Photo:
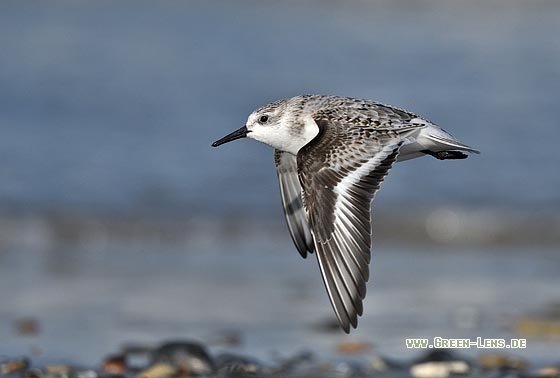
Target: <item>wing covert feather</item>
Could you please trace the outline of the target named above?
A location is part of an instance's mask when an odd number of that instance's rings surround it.
[[[367,282],[369,278],[369,270],[371,239],[371,203],[377,190],[397,157],[402,141],[394,135],[380,134],[376,137],[362,138],[355,139],[362,129],[341,124],[325,119],[316,120],[320,130],[318,136],[298,153],[297,159],[300,178],[304,188],[303,200],[320,268],[329,297],[342,328],[348,333],[351,327],[357,327],[357,317],[362,314]]]

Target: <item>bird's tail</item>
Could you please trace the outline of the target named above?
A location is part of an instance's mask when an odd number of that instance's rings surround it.
[[[439,129],[437,133],[431,133],[425,136],[438,146],[437,150],[447,151],[448,150],[454,150],[463,151],[471,153],[480,154],[480,151],[462,143],[448,133],[441,129]]]
[[[424,154],[430,155],[440,160],[457,159],[464,159],[469,156],[463,152],[479,154],[479,151],[461,142],[444,130],[433,124],[428,124],[426,128],[422,128],[414,133],[410,138],[410,142],[402,146],[398,161],[402,161],[421,156]]]

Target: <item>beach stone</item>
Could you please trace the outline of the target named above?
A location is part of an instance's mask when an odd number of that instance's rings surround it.
[[[454,361],[461,360],[461,359],[448,350],[442,349],[435,349],[428,352],[424,355],[415,360],[415,364],[426,362],[435,362]]]
[[[139,344],[125,344],[121,349],[121,354],[125,356],[126,364],[128,370],[135,371],[144,370],[151,364],[154,348],[150,346]]]
[[[535,375],[536,378],[560,378],[560,367],[548,366],[550,367],[545,367],[538,369]]]
[[[41,378],[43,377],[43,373],[40,369],[36,368],[33,368],[26,371],[24,377],[27,378]]]
[[[504,370],[502,371],[492,371],[490,375],[483,375],[483,377],[496,378],[529,378],[531,377],[524,374],[520,374],[519,372],[510,370]]]
[[[180,374],[188,376],[209,375],[214,371],[214,362],[204,346],[199,343],[187,341],[178,341],[176,342],[170,342],[163,344],[153,352],[152,359],[152,364],[162,363],[170,365],[177,368]]]
[[[470,369],[469,363],[447,350],[440,349],[431,351],[415,361],[409,370],[410,375],[416,378],[445,378],[454,375],[464,375],[469,373]]]
[[[479,356],[478,361],[478,365],[482,368],[488,370],[525,370],[528,366],[527,361],[519,357],[510,356],[502,354],[492,353],[494,354],[486,354]]]
[[[44,377],[47,378],[68,378],[72,376],[72,372],[73,370],[71,366],[67,365],[61,365],[47,365],[44,369]]]
[[[386,361],[382,358],[378,356],[374,356],[368,360],[369,370],[376,372],[384,372],[390,369],[391,365]]]
[[[334,363],[327,361],[323,361],[318,363],[308,364],[302,365],[297,367],[290,370],[284,369],[286,368],[274,372],[273,377],[306,377],[336,377]]]
[[[375,372],[380,372],[389,371],[393,372],[398,371],[406,371],[408,376],[408,364],[385,357],[378,356],[374,356],[368,359],[370,371]]]
[[[0,376],[12,374],[26,370],[30,364],[29,360],[26,358],[20,358],[18,359],[9,360],[0,362]]]
[[[75,377],[78,378],[98,378],[99,376],[99,375],[96,371],[92,370],[86,370],[82,371],[76,372]]]
[[[216,363],[217,371],[220,376],[230,377],[245,376],[258,375],[263,373],[264,368],[262,364],[256,360],[251,358],[228,353],[224,353],[216,356]]]
[[[106,373],[117,374],[125,373],[128,369],[127,368],[126,356],[122,354],[118,354],[114,355],[110,355],[104,359],[101,365],[101,370]]]
[[[301,371],[307,368],[314,362],[315,358],[312,352],[308,351],[301,351],[293,356],[286,359],[281,360],[280,365],[277,370],[283,373],[289,373]]]
[[[340,361],[334,365],[334,372],[335,376],[340,378],[345,377],[345,378],[362,377],[366,376],[367,372],[367,368],[364,364],[357,361]]]
[[[371,376],[370,372],[368,372],[368,365],[361,361],[323,361],[309,365],[305,365],[305,369],[299,369],[296,371],[291,373],[283,372],[273,375],[275,377],[300,377],[304,378],[311,377],[325,377],[348,378],[353,378]]]
[[[465,375],[469,373],[470,368],[467,362],[457,360],[459,361],[435,361],[419,363],[414,365],[410,368],[410,376],[417,378],[446,378],[452,375]]]
[[[136,378],[167,378],[172,377],[179,373],[179,369],[175,366],[168,363],[156,363],[145,370],[137,374]],[[190,375],[185,375],[188,376]]]

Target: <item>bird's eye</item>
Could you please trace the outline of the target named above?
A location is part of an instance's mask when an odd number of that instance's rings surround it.
[[[259,120],[260,123],[266,123],[268,121],[269,117],[265,115],[264,115],[260,117]]]

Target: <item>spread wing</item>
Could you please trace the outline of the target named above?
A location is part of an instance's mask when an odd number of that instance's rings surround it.
[[[396,134],[377,132],[366,126],[348,125],[326,119],[315,119],[320,129],[317,137],[299,151],[297,158],[299,173],[304,190],[303,198],[320,268],[329,297],[342,328],[348,333],[351,325],[356,329],[357,317],[363,313],[362,301],[365,297],[369,271],[371,240],[371,203],[378,188],[397,157],[402,139]]]
[[[275,150],[274,157],[280,188],[282,203],[286,221],[293,241],[302,257],[307,258],[307,252],[312,253],[314,249],[313,240],[307,222],[307,216],[304,210],[302,202],[302,192],[297,170],[297,165],[296,156],[279,150]]]

